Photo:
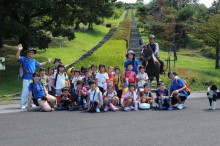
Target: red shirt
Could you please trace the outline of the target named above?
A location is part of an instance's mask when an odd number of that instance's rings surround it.
[[[129,79],[129,83],[135,83],[136,75],[136,73],[132,71],[131,72],[127,71],[125,73],[125,78],[124,83],[126,83],[126,78],[128,78]]]
[[[63,94],[60,94],[57,100],[57,102],[60,102],[63,97],[64,97]],[[72,99],[72,98],[70,94],[69,93],[68,97],[71,101]]]
[[[114,86],[114,75],[112,74],[108,74],[109,80],[109,82],[112,82]]]

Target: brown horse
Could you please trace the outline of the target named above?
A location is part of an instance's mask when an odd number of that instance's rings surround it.
[[[154,57],[154,54],[152,50],[149,46],[150,45],[145,45],[144,47],[143,45],[143,50],[141,55],[142,57],[142,64],[145,68],[150,80],[152,81],[155,76],[158,84],[159,81],[160,65],[159,61]]]

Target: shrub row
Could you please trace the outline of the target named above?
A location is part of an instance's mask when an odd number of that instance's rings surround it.
[[[128,46],[130,41],[131,25],[131,10],[128,11],[128,15],[127,17],[118,27],[116,31],[112,37],[111,39],[114,40],[125,40],[127,42],[127,46]]]

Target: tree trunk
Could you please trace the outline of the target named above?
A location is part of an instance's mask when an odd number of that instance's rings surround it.
[[[219,69],[219,47],[217,47],[216,50],[216,67],[214,68]]]
[[[79,24],[81,23],[77,21],[75,25],[76,25],[74,29],[77,30],[81,29],[80,28]]]
[[[89,28],[87,29],[92,30],[93,30],[93,23],[89,23]]]
[[[3,39],[0,35],[0,48],[4,47],[3,46]]]

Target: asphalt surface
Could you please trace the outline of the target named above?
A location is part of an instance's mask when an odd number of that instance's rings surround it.
[[[55,111],[47,113],[45,112],[25,112],[0,114],[0,146],[27,145],[83,145],[87,146],[94,145],[140,145],[216,145],[220,144],[219,134],[220,135],[219,121],[220,117],[220,107],[217,100],[217,109],[214,111],[208,111],[208,99],[188,99],[183,110],[163,111],[155,110],[155,109],[144,111],[137,111],[126,112],[122,111],[102,113],[92,113],[75,111],[71,112],[67,111]]]

